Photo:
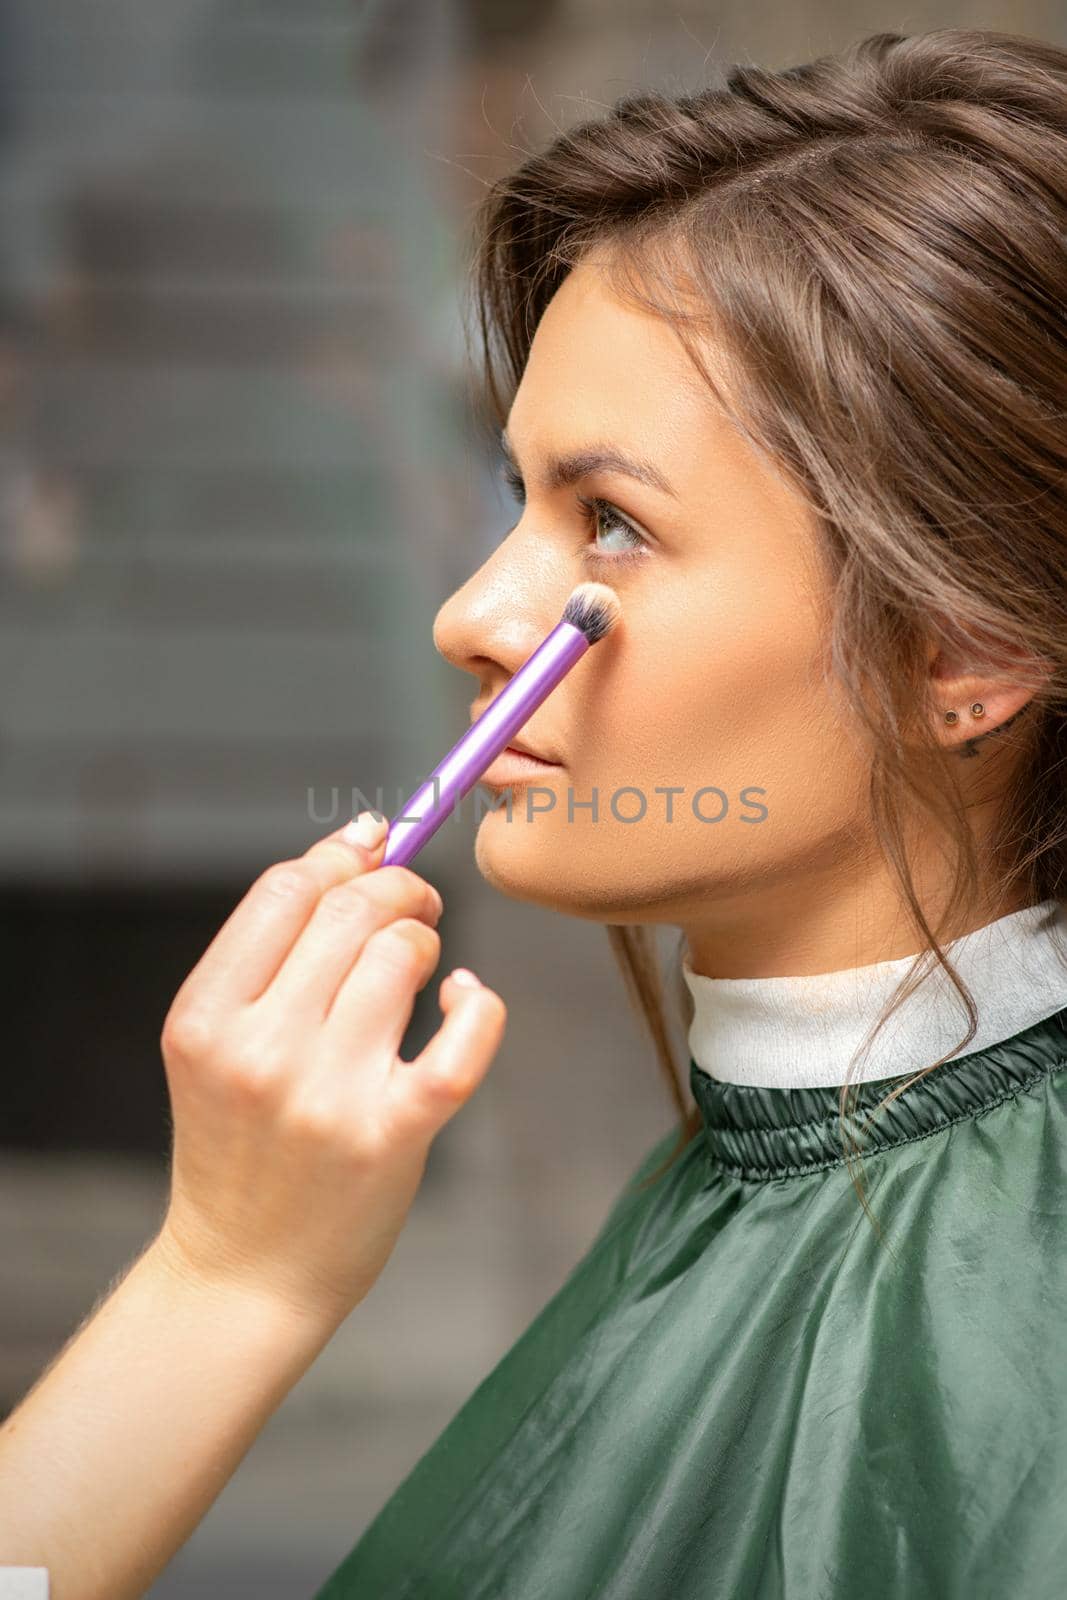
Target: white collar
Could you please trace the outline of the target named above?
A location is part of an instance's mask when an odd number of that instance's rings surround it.
[[[1000,918],[944,946],[973,995],[978,1012],[978,1031],[963,1051],[953,1049],[966,1031],[968,1019],[962,1002],[944,970],[937,964],[887,1023],[857,1066],[849,1073],[849,1062],[915,960],[913,956],[815,975],[723,979],[694,974],[686,952],[680,966],[696,1007],[687,1039],[692,1060],[714,1078],[732,1083],[778,1087],[822,1087],[906,1075],[930,1066],[944,1054],[971,1054],[1008,1038],[1067,1005],[1067,906],[1052,898]]]

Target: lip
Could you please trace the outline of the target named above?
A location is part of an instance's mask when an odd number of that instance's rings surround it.
[[[558,765],[553,759],[520,740],[514,740],[506,747],[507,751],[528,757],[548,765]]]
[[[509,743],[502,755],[507,753],[529,757],[545,765],[552,766],[561,765],[558,761],[547,753],[536,749],[520,738]],[[476,713],[472,712],[471,719],[472,726],[480,717],[489,706],[484,706]]]
[[[494,758],[479,780],[492,786],[511,787],[524,782],[530,782],[561,769],[559,764],[538,758],[513,746],[509,746]]]

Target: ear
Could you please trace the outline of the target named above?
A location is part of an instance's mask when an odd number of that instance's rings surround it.
[[[1021,647],[1005,645],[1002,641],[984,643],[974,634],[955,645],[930,645],[930,679],[939,739],[945,748],[966,747],[970,742],[1015,720],[1031,702],[1035,692],[1051,673],[1051,666]],[[956,713],[955,720],[946,720],[946,713]],[[957,628],[947,630],[960,639]]]

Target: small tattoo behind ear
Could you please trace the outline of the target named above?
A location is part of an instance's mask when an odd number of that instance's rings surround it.
[[[985,732],[968,739],[955,752],[962,758],[970,758],[977,757],[980,753],[977,747],[986,741],[1002,733],[1024,714],[1031,702],[1027,702],[1018,711],[1001,723]]]

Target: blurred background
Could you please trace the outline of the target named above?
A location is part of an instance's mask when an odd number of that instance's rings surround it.
[[[175,990],[249,883],[270,861],[299,853],[367,801],[393,813],[467,725],[474,687],[433,651],[433,615],[515,520],[473,405],[460,311],[470,219],[485,186],[556,134],[640,86],[681,93],[711,84],[734,59],[781,68],[878,30],[980,25],[1063,41],[1063,3],[917,5],[905,17],[865,1],[816,0],[794,7],[604,0],[0,0],[0,966],[6,1051],[0,1078],[0,1417],[6,1415],[160,1223],[166,1201],[170,1131],[158,1033]],[[437,1139],[410,1219],[382,1277],[273,1418],[201,1526],[150,1592],[160,1600],[311,1596],[447,1421],[563,1282],[637,1162],[674,1123],[674,1110],[599,927],[507,901],[486,887],[473,864],[474,814],[466,810],[418,858],[445,898],[440,974],[467,963],[509,1001],[509,1032],[487,1080]],[[403,1053],[413,1056],[438,1026],[435,977],[419,997]]]

